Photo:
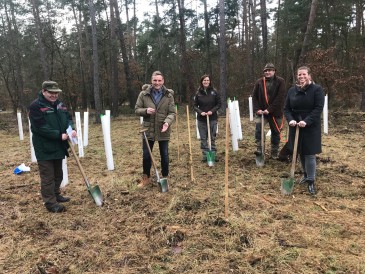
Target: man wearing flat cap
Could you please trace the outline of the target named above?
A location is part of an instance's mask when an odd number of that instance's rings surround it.
[[[62,196],[60,190],[60,186],[63,179],[62,161],[68,154],[68,136],[66,131],[69,126],[73,127],[72,119],[65,105],[58,99],[59,95],[62,91],[56,82],[52,81],[44,81],[42,85],[42,89],[38,94],[38,98],[32,102],[29,108],[29,117],[31,125],[32,136],[32,140],[38,164],[41,183],[41,193],[44,204],[48,211],[56,213],[65,211],[65,207],[61,204],[70,200],[70,198]],[[77,136],[76,131],[72,130],[72,138]]]
[[[255,114],[255,121],[256,125],[255,134],[255,139],[257,147],[255,154],[259,156],[262,152],[261,141],[261,115],[264,115],[264,124],[269,123],[271,134],[271,158],[278,159],[279,146],[280,142],[280,135],[283,124],[283,109],[285,98],[285,83],[284,79],[276,75],[276,69],[273,63],[267,63],[263,70],[263,77],[257,80],[255,84],[252,96],[253,106],[253,111]]]

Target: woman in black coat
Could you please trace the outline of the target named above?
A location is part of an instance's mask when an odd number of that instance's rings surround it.
[[[217,111],[221,108],[221,99],[220,95],[213,87],[210,75],[203,75],[200,79],[200,85],[195,95],[194,100],[194,108],[197,113],[198,130],[200,135],[201,144],[201,148],[203,156],[202,161],[205,162],[207,161],[207,152],[209,151],[208,142],[208,137],[207,116],[209,116],[209,120],[211,137],[211,150],[215,152],[217,151],[215,142],[218,126],[218,115]]]
[[[308,183],[308,190],[312,195],[316,194],[315,184],[316,166],[316,154],[321,153],[322,149],[321,136],[321,114],[324,104],[324,93],[322,87],[319,85],[315,84],[311,81],[310,70],[308,67],[302,66],[297,71],[297,84],[289,89],[284,108],[284,112],[286,119],[289,123],[290,128],[289,135],[289,145],[292,149],[294,145],[295,129],[298,125],[300,129],[299,132],[298,151],[304,174],[304,176],[299,183]]]

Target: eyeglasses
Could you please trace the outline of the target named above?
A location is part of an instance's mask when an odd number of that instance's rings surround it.
[[[264,73],[274,71],[273,69],[266,69],[268,70],[264,70]]]

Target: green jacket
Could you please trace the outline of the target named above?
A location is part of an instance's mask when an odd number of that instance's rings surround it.
[[[175,119],[176,111],[173,94],[173,90],[162,87],[163,95],[162,99],[157,106],[155,104],[151,96],[152,85],[144,85],[145,89],[141,91],[137,99],[135,107],[135,113],[140,116],[143,116],[143,127],[149,129],[146,133],[149,140],[160,141],[169,140],[171,131],[171,125]],[[147,108],[149,107],[156,109],[156,113],[152,115],[147,114]],[[161,132],[162,127],[164,123],[168,123],[170,128],[165,132]]]
[[[62,134],[65,133],[68,126],[73,127],[72,119],[66,107],[61,101],[57,100],[53,105],[45,99],[41,91],[40,91],[36,100],[32,102],[29,108],[29,117],[31,125],[31,130],[33,135],[32,139],[36,157],[38,161],[62,159],[69,155],[67,149],[69,148],[68,141],[62,141]]]

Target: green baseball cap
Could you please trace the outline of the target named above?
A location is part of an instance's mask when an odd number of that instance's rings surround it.
[[[59,87],[57,83],[58,82],[50,81],[44,81],[42,84],[42,89],[44,89],[51,92],[62,92],[62,91]]]

